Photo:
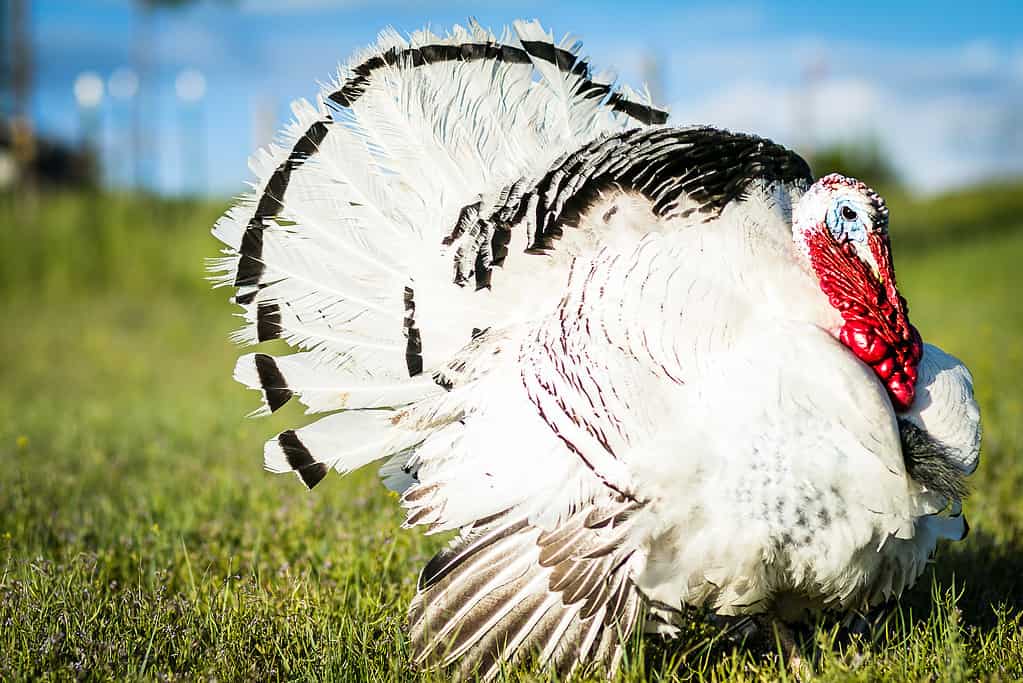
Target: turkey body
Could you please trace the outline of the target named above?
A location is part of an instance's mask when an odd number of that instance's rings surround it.
[[[784,223],[773,215],[732,217],[727,209],[712,232],[668,225],[626,255],[607,248],[594,260],[577,259],[568,290],[536,327],[509,340],[498,333],[492,346],[482,339],[473,354],[502,359],[463,400],[474,418],[465,424],[466,457],[522,469],[485,475],[471,488],[485,499],[512,502],[535,480],[533,497],[549,509],[562,499],[566,515],[577,500],[608,498],[634,501],[630,535],[645,538],[629,559],[630,572],[645,598],[662,606],[708,606],[725,615],[777,611],[795,618],[803,608],[846,608],[875,604],[899,593],[919,575],[939,535],[961,536],[959,523],[933,515],[945,505],[914,486],[904,468],[896,419],[879,381],[826,330],[837,327],[837,316],[811,274],[799,265]],[[627,232],[626,220],[649,221],[626,196],[613,229]],[[515,425],[514,437],[494,443],[502,424]],[[655,322],[636,335],[629,325],[636,317]],[[610,209],[602,204],[589,213],[595,222]],[[508,397],[490,404],[482,395]]]
[[[409,621],[415,661],[494,677],[502,665],[532,656],[563,672],[594,661],[614,670],[630,632],[642,627],[671,633],[692,606],[727,615],[769,613],[788,620],[817,609],[856,610],[897,596],[920,575],[939,538],[962,539],[961,479],[976,466],[980,424],[969,373],[955,358],[920,342],[896,289],[887,246],[887,209],[869,187],[832,175],[815,184],[803,159],[770,141],[715,129],[662,127],[666,114],[635,94],[595,80],[571,42],[556,43],[536,24],[519,23],[499,39],[475,24],[446,36],[384,34],[378,46],[355,58],[315,106],[300,103],[282,146],[256,158],[257,191],[222,218],[213,232],[229,246],[216,266],[222,283],[234,285],[248,324],[235,338],[252,344],[280,337],[300,351],[290,355],[249,354],[240,358],[235,378],[261,392],[268,412],[295,398],[327,417],[269,440],[264,453],[268,470],[295,473],[311,489],[333,468],[344,472],[381,459],[384,484],[400,493],[408,527],[460,531],[455,541],[422,570]],[[913,458],[902,444],[910,432]]]

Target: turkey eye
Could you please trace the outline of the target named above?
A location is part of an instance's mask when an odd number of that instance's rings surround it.
[[[851,221],[857,219],[857,212],[847,205],[842,208],[842,215],[843,219]]]

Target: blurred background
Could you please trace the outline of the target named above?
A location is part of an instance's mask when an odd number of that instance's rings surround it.
[[[317,80],[329,80],[342,60],[389,24],[404,33],[429,24],[439,31],[472,15],[496,29],[519,17],[538,17],[559,36],[569,30],[582,39],[593,64],[615,71],[625,83],[647,83],[657,102],[670,107],[675,123],[708,123],[763,134],[812,156],[833,159],[837,154],[919,191],[936,192],[1023,172],[1023,9],[1018,3],[888,2],[869,0],[851,6],[805,2],[768,3],[434,2],[335,0],[82,0],[3,0],[0,4],[0,113],[4,119],[0,187],[31,176],[43,183],[76,182],[165,194],[230,195],[241,187],[248,153],[271,139],[293,98],[314,96]]]
[[[228,340],[237,310],[205,280],[204,261],[220,249],[208,230],[250,178],[246,158],[287,120],[290,99],[313,96],[349,55],[389,25],[405,33],[429,24],[440,32],[471,15],[496,31],[516,17],[538,18],[559,37],[573,31],[596,67],[611,69],[630,85],[645,83],[676,124],[711,124],[767,136],[806,155],[818,176],[836,170],[860,177],[887,196],[900,289],[924,338],[961,357],[973,371],[985,422],[984,453],[967,510],[974,533],[935,566],[942,592],[959,576],[974,577],[955,594],[963,627],[944,640],[921,640],[923,668],[901,678],[927,678],[927,657],[974,656],[1000,632],[1018,639],[1023,609],[1023,80],[1023,3],[1015,2],[575,2],[413,2],[405,0],[0,0],[0,294],[4,325],[0,343],[0,631],[0,680],[105,672],[111,677],[260,678],[269,670],[314,679],[340,661],[369,680],[404,679],[404,662],[391,657],[416,570],[440,541],[396,532],[400,512],[366,471],[303,494],[293,477],[274,477],[261,471],[262,441],[306,419],[290,405],[266,421],[243,420],[258,399],[229,379],[238,351]],[[971,676],[1023,677],[1023,641],[1014,660],[971,658]],[[914,594],[925,615],[930,595],[927,581]],[[897,664],[905,649],[899,645],[877,655]]]

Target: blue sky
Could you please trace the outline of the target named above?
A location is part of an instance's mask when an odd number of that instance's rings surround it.
[[[918,189],[939,190],[994,176],[1023,173],[1023,3],[901,2],[675,3],[631,2],[414,2],[395,0],[213,0],[179,10],[155,12],[146,54],[152,65],[151,85],[142,114],[154,161],[146,172],[150,184],[166,193],[205,187],[212,193],[240,192],[249,176],[245,159],[286,118],[290,99],[311,96],[351,52],[373,41],[378,30],[390,24],[404,33],[429,24],[439,31],[472,15],[495,30],[517,17],[538,18],[559,37],[567,31],[584,40],[584,52],[598,68],[613,68],[624,82],[638,84],[651,73],[644,65],[654,60],[660,65],[656,88],[676,124],[707,123],[760,134],[797,147],[873,137],[878,139],[904,177]],[[82,127],[71,90],[77,74],[90,69],[106,79],[116,68],[131,64],[136,13],[132,2],[112,0],[34,0],[33,9],[38,85],[34,113],[43,132],[76,140]],[[100,109],[104,153],[113,182],[127,179],[129,104],[107,98]],[[202,70],[209,86],[199,107],[184,108],[175,98],[174,79],[183,69]],[[196,176],[191,160],[200,155],[207,159],[204,174]],[[817,73],[813,87],[806,87],[806,72]]]

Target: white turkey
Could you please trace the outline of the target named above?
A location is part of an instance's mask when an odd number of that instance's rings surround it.
[[[960,503],[979,452],[979,416],[969,372],[958,360],[922,342],[897,291],[884,200],[861,182],[833,174],[814,181],[801,157],[767,140],[708,127],[672,127],[647,97],[594,76],[570,38],[557,43],[537,23],[517,22],[499,38],[473,22],[446,35],[382,33],[377,45],[354,57],[314,105],[300,100],[282,142],[254,158],[255,190],[217,222],[213,233],[229,247],[214,265],[220,283],[235,286],[246,324],[236,337],[246,344],[281,338],[299,352],[277,357],[258,352],[240,357],[234,377],[263,393],[266,413],[294,398],[325,418],[275,436],[265,447],[265,466],[315,487],[333,468],[343,473],[379,460],[385,485],[400,493],[407,526],[459,533],[423,570],[409,616],[415,663],[493,677],[502,666],[535,656],[560,673],[591,663],[615,670],[625,641],[636,628],[671,633],[691,606],[726,615],[764,614],[785,621],[822,608],[844,612],[880,604],[915,583],[939,539],[960,539],[967,533]]]

